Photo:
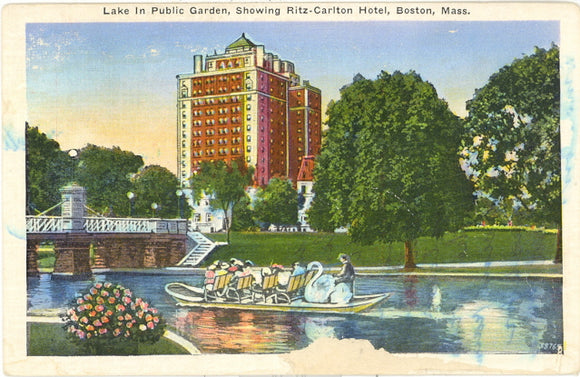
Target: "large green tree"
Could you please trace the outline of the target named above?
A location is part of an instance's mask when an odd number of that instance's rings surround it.
[[[176,194],[179,184],[177,177],[170,171],[166,168],[156,165],[149,165],[136,174],[133,179],[134,187],[135,214],[139,217],[146,217],[153,214],[157,217],[166,218],[174,218],[179,217],[180,205],[188,205],[185,203],[179,203],[180,198]],[[153,203],[157,205],[157,209],[153,211],[152,206]],[[186,213],[190,212],[185,209],[181,210]]]
[[[26,213],[32,215],[44,212],[60,202],[61,196],[59,189],[69,183],[73,178],[74,161],[68,154],[60,149],[59,143],[54,140],[47,137],[47,135],[39,131],[38,127],[30,127],[26,122],[26,136],[25,134],[26,145]]]
[[[81,186],[86,187],[88,206],[99,213],[120,216],[127,216],[129,212],[127,193],[132,190],[132,178],[144,164],[142,157],[131,152],[122,150],[118,147],[107,148],[89,144],[80,151],[77,170],[75,174],[75,178]]]
[[[422,236],[441,237],[445,232],[459,229],[473,209],[472,188],[459,163],[459,149],[462,131],[461,120],[450,111],[446,102],[438,98],[435,88],[414,72],[389,74],[383,71],[375,81],[360,79],[341,90],[341,99],[329,106],[328,115],[329,130],[315,169],[315,199],[309,217],[315,227],[325,228],[349,225],[349,233],[354,241],[365,243],[402,241],[405,245],[405,268],[415,268],[413,241]]]
[[[252,184],[253,171],[253,167],[247,167],[242,162],[232,161],[230,165],[221,160],[212,162],[206,161],[202,162],[200,169],[191,179],[191,186],[195,194],[199,196],[204,193],[210,197],[210,205],[214,208],[220,209],[224,212],[225,226],[227,234],[227,242],[230,243],[230,229],[236,206],[241,201],[247,196],[245,189]]]
[[[257,219],[263,222],[273,224],[277,226],[283,225],[296,224],[298,220],[298,194],[292,186],[291,180],[286,179],[274,178],[269,181],[267,186],[259,191],[257,195],[257,199],[255,203],[255,211]]]
[[[519,210],[528,216],[528,220],[541,225],[554,226],[561,230],[560,80],[559,69],[559,48],[554,45],[548,50],[536,48],[533,54],[515,60],[491,76],[483,88],[476,90],[474,97],[467,104],[468,116],[466,120],[465,147],[463,153],[466,169],[479,192],[494,199],[505,208]],[[561,245],[559,241],[556,260],[561,260]]]

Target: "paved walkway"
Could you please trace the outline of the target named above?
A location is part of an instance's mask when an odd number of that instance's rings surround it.
[[[164,337],[183,347],[185,349],[191,354],[201,354],[201,351],[190,342],[184,338],[168,330],[165,331]],[[63,322],[60,317],[56,317],[52,315],[43,316],[41,315],[37,315],[33,316],[27,316],[26,321],[36,323],[55,323],[62,324]]]

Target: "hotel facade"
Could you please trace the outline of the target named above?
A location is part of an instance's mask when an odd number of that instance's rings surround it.
[[[300,167],[305,156],[318,155],[321,145],[321,91],[299,77],[292,62],[283,60],[276,55],[265,51],[264,46],[255,44],[243,35],[227,47],[224,53],[205,56],[195,55],[193,59],[193,72],[177,76],[178,93],[177,108],[178,171],[181,185],[185,188],[189,187],[189,179],[200,167],[202,161],[239,161],[255,168],[254,183],[259,186],[267,185],[270,179],[275,177],[288,178],[296,184]]]

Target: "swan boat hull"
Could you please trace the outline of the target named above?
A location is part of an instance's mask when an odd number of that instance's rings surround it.
[[[177,305],[187,307],[215,309],[227,309],[261,311],[289,312],[308,313],[323,313],[340,314],[357,313],[368,309],[386,300],[390,297],[390,293],[386,293],[358,296],[354,296],[349,303],[342,304],[324,303],[312,303],[299,299],[293,301],[290,304],[286,303],[253,302],[249,300],[237,302],[223,300],[209,301],[204,300],[203,293],[203,289],[191,286],[181,283],[170,283],[165,286],[165,291],[177,301]]]

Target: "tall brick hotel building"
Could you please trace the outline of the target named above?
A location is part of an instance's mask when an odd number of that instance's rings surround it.
[[[265,186],[272,177],[288,177],[296,184],[303,157],[318,154],[321,146],[321,91],[299,77],[292,62],[283,60],[276,55],[266,52],[264,46],[255,44],[243,35],[227,47],[224,53],[205,56],[194,55],[193,72],[177,75],[178,87],[177,114],[178,124],[178,171],[182,187],[189,187],[189,177],[199,168],[202,161],[224,160],[228,162],[235,160],[244,161],[247,165],[255,167],[255,184]]]

